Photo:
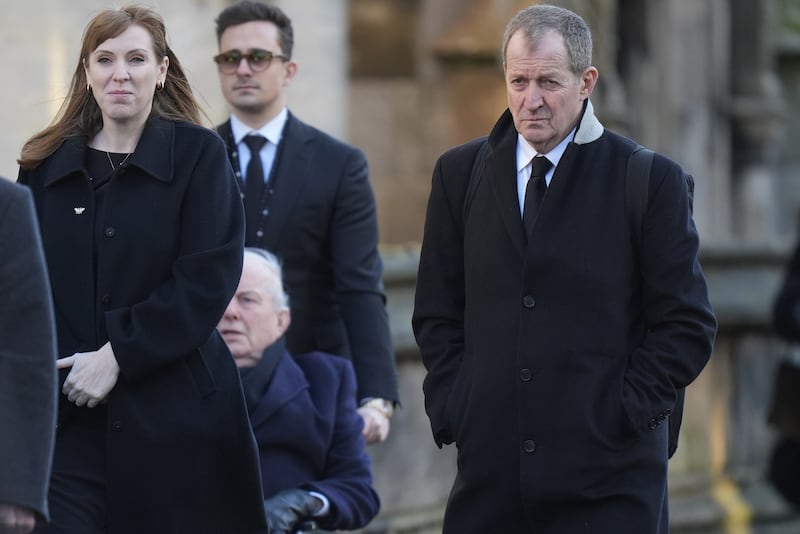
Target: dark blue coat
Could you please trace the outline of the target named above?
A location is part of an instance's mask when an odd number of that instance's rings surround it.
[[[285,349],[282,338],[266,350],[264,356],[257,366],[243,373],[243,385],[250,410],[250,418],[259,448],[264,494],[267,498],[285,489],[302,488],[321,493],[329,499],[331,507],[329,514],[316,520],[320,527],[327,530],[343,529],[350,530],[363,527],[379,512],[379,499],[373,488],[369,457],[366,453],[362,434],[363,422],[355,409],[355,378],[351,363],[344,358],[319,352],[291,356]],[[277,359],[271,381],[266,368]]]
[[[444,531],[462,534],[488,532],[554,534],[667,534],[667,423],[679,389],[694,381],[709,359],[716,326],[698,256],[699,240],[691,215],[685,173],[674,161],[655,155],[640,246],[635,248],[625,210],[626,163],[636,144],[603,128],[588,106],[575,137],[559,161],[526,244],[517,197],[515,156],[518,134],[507,110],[490,135],[485,169],[465,220],[462,213],[466,184],[480,143],[473,142],[445,152],[435,166],[421,253],[413,321],[415,334],[428,372],[424,382],[426,408],[437,444],[455,442],[458,448],[458,475],[448,503]]]
[[[109,533],[171,532],[261,534],[266,527],[257,468],[257,455],[235,362],[215,328],[237,287],[241,272],[244,220],[238,189],[221,140],[214,132],[196,125],[153,118],[147,122],[135,151],[108,184],[102,213],[96,213],[94,190],[85,166],[86,141],[70,137],[36,169],[20,171],[19,181],[30,186],[34,196],[52,288],[60,356],[95,350],[109,340],[120,368],[119,380],[108,397],[108,503]],[[75,406],[60,395],[59,426],[69,425]]]

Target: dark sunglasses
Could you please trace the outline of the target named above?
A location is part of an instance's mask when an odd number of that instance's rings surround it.
[[[212,58],[217,64],[220,71],[227,74],[235,73],[238,68],[242,59],[246,59],[250,68],[254,71],[260,71],[268,69],[274,57],[284,61],[290,59],[286,55],[265,50],[259,49],[254,49],[244,54],[238,50],[234,50],[223,52]]]

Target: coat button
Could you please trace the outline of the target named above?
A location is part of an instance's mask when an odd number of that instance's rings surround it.
[[[105,229],[105,233],[104,231],[106,237],[111,238],[115,236],[116,231],[114,227],[109,227]]]
[[[256,236],[259,238],[263,237],[264,233],[262,230],[258,230],[256,233]]]
[[[534,452],[536,447],[535,443],[533,440],[527,439],[529,440],[524,440],[523,444],[523,448],[525,452],[530,453]]]
[[[104,304],[110,304],[111,300],[111,298],[109,294],[104,294],[101,299],[101,302]]]
[[[262,211],[262,216],[267,216],[269,212],[270,211],[266,208],[265,207]]]
[[[529,309],[534,307],[535,305],[535,298],[529,295],[525,295],[523,298],[523,303],[524,307],[529,308]]]
[[[121,421],[119,420],[114,420],[111,425],[112,429],[116,431],[120,431],[122,427]]]
[[[531,380],[532,374],[531,370],[526,368],[523,368],[520,373],[520,377],[523,382],[527,382]]]

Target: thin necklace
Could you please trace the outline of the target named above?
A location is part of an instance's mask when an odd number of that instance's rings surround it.
[[[128,153],[116,168],[108,151],[104,152],[106,153],[107,157],[112,169],[112,172],[114,172],[125,163],[132,153]]]

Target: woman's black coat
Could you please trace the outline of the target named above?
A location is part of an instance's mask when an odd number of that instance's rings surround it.
[[[221,140],[214,132],[194,125],[153,118],[149,121],[135,151],[108,184],[103,213],[94,213],[94,190],[85,166],[86,141],[70,137],[34,171],[21,170],[19,181],[30,186],[34,194],[53,291],[60,357],[98,349],[109,339],[120,368],[119,380],[108,398],[108,509],[110,533],[252,533],[265,531],[256,449],[241,391],[237,368],[215,328],[238,284],[241,270],[244,223],[240,196]],[[59,425],[68,425],[73,405],[61,394]],[[95,216],[102,220],[102,234],[95,232]]]

